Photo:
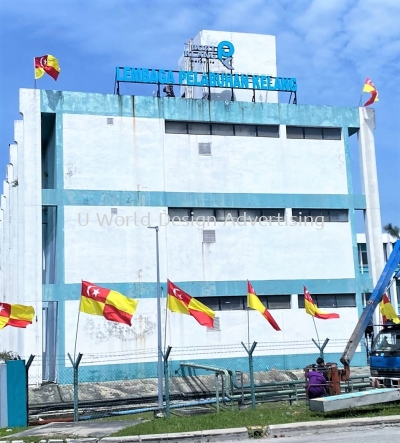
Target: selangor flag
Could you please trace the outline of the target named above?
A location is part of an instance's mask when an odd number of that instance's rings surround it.
[[[32,323],[35,312],[33,307],[29,306],[20,305],[14,304],[0,303],[0,330],[7,326],[22,328],[26,328],[27,325]]]
[[[304,297],[306,313],[307,313],[314,317],[321,319],[329,319],[340,318],[339,314],[333,313],[326,313],[322,311],[319,310],[319,309],[314,302],[309,292],[305,286],[304,287]]]
[[[388,321],[386,320],[390,320],[394,323],[399,325],[400,321],[387,295],[388,294],[384,294],[382,300],[380,304],[380,311],[382,316],[383,324],[384,324]]]
[[[58,60],[52,55],[48,54],[48,55],[37,57],[34,58],[35,79],[39,79],[43,76],[45,72],[49,75],[56,81],[61,70],[59,66]]]
[[[253,287],[249,281],[248,282],[248,287],[247,306],[251,308],[259,311],[263,316],[271,325],[276,331],[281,331],[281,330],[276,322],[272,316],[265,307],[259,299],[255,292]]]
[[[367,77],[363,88],[363,92],[370,93],[371,95],[370,99],[364,104],[364,107],[368,106],[377,101],[379,101],[378,96],[378,92],[375,87],[371,80]]]
[[[183,291],[169,280],[167,280],[168,286],[168,293],[167,306],[170,311],[193,316],[201,325],[206,326],[210,328],[214,328],[214,324],[215,312],[200,302]]]
[[[103,288],[88,282],[82,280],[80,311],[89,314],[102,316],[107,320],[125,324],[131,326],[131,320],[136,310],[139,301],[126,297],[118,292]]]

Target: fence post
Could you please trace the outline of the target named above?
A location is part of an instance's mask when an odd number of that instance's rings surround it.
[[[216,371],[215,376],[215,382],[216,400],[216,408],[218,414],[220,412],[219,397],[219,381],[218,379],[219,375]]]
[[[78,368],[83,355],[83,354],[79,353],[75,361],[74,361],[69,353],[68,352],[68,356],[73,367],[73,379],[74,401],[74,422],[78,422],[79,421],[78,400]]]
[[[29,369],[34,359],[35,355],[33,355],[31,354],[28,360],[25,364],[26,378],[26,398],[27,398],[26,402],[27,414],[27,425],[29,425]]]
[[[169,367],[168,360],[172,347],[168,345],[166,352],[162,354],[164,362],[164,371],[165,393],[165,411],[166,417],[170,417],[170,408],[169,387]]]
[[[254,341],[250,349],[248,350],[243,342],[241,342],[242,345],[248,354],[249,358],[249,369],[250,383],[251,391],[252,409],[255,409],[256,405],[255,400],[255,388],[254,384],[253,365],[253,360],[252,355],[257,344],[258,343]]]
[[[323,354],[324,349],[328,343],[329,342],[329,338],[326,338],[324,342],[321,347],[313,338],[312,340],[313,342],[319,350],[320,354],[320,357],[324,359],[324,352]]]

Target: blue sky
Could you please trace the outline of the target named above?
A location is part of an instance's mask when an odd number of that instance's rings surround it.
[[[0,53],[2,62],[0,68],[1,123],[0,130],[0,160],[1,176],[5,178],[5,168],[8,161],[8,145],[13,142],[13,120],[20,118],[18,110],[18,88],[33,87],[33,57],[50,53],[58,58],[62,71],[57,82],[47,76],[38,81],[39,88],[90,92],[113,93],[115,65],[176,69],[185,42],[203,29],[258,33],[275,35],[277,40],[278,75],[298,78],[298,103],[351,106],[357,106],[365,78],[369,75],[379,92],[380,101],[375,104],[377,125],[375,137],[382,216],[382,223],[392,222],[400,225],[399,193],[400,149],[400,90],[398,85],[400,56],[400,0],[248,0],[212,1],[176,0],[172,3],[158,0],[95,0],[78,1],[74,0],[20,0],[16,2],[0,2]],[[352,150],[354,169],[357,162],[357,143],[352,139]],[[354,191],[362,191],[356,171]]]

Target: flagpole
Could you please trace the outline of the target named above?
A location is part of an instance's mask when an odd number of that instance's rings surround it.
[[[248,343],[248,347],[250,347],[250,335],[249,320],[249,309],[247,306],[247,323],[248,329],[247,327]]]
[[[34,68],[34,89],[36,89],[36,77],[35,64],[35,56],[33,60],[34,62],[33,64]]]
[[[76,354],[76,350],[78,334],[79,324],[81,308],[82,299],[82,295],[81,294],[80,299],[79,308],[77,321],[76,332],[75,338],[74,351],[74,360],[75,362]]]
[[[318,343],[319,347],[320,345],[320,341],[316,325],[315,321],[315,317],[313,316],[312,316],[314,324],[314,326],[316,331]]]
[[[165,319],[164,336],[164,353],[166,349],[166,347],[167,332],[167,328],[168,310],[168,293],[166,298],[165,313]],[[162,293],[163,295],[163,288],[161,288]]]
[[[162,341],[161,316],[161,295],[160,276],[159,253],[159,240],[158,236],[159,230],[159,226],[147,226],[151,229],[155,229],[156,233],[156,257],[157,279],[157,334],[158,338],[157,342],[158,354],[158,365],[157,363],[158,371],[158,405],[160,412],[163,408],[163,364]]]
[[[363,93],[362,91],[360,98],[358,107],[361,107]]]

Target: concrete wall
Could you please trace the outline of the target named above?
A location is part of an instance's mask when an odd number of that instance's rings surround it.
[[[340,320],[318,321],[319,336],[331,338],[331,352],[338,355],[344,346],[339,342],[348,338],[361,310],[361,295],[371,284],[370,278],[359,277],[354,215],[355,208],[365,208],[365,197],[352,194],[347,133],[358,125],[358,109],[234,102],[227,107],[222,103],[197,100],[147,98],[46,91],[21,91],[21,104],[25,119],[16,128],[18,163],[18,276],[18,301],[34,305],[38,315],[28,334],[18,330],[18,351],[25,356],[42,353],[41,320],[41,301],[58,301],[58,369],[68,368],[67,353],[73,353],[81,283],[82,279],[117,290],[130,297],[140,299],[132,328],[107,322],[101,317],[81,315],[77,351],[85,354],[83,365],[109,368],[113,365],[121,366],[133,361],[141,366],[139,373],[143,377],[153,373],[156,356],[156,305],[155,232],[140,224],[140,218],[150,215],[150,223],[160,225],[160,260],[163,297],[167,277],[196,297],[246,295],[246,278],[252,281],[259,295],[290,294],[293,308],[271,311],[283,331],[275,332],[257,312],[249,312],[251,337],[247,337],[247,315],[245,311],[217,311],[222,330],[210,332],[190,317],[169,313],[165,341],[179,351],[173,358],[205,359],[210,363],[233,357],[219,352],[248,340],[279,344],[272,354],[315,354],[314,345],[296,348],[295,342],[309,342],[316,335],[312,320],[296,303],[304,283],[312,294],[356,293],[357,308],[325,309],[340,313]],[[312,226],[279,226],[276,222],[266,226],[241,226],[217,223],[215,244],[203,243],[201,226],[162,226],[159,215],[167,213],[168,207],[223,208],[287,208],[289,215],[292,208],[348,209],[349,222],[325,223],[323,229]],[[280,125],[280,139],[164,134],[164,120],[206,121]],[[55,141],[55,188],[41,190],[40,111],[56,114]],[[42,284],[42,206],[57,206],[56,249],[56,284]],[[286,140],[285,125],[343,127],[342,141]],[[212,142],[212,156],[198,156],[197,144],[204,141]],[[42,375],[39,358],[32,368],[38,380]],[[9,240],[3,217],[3,242]],[[111,219],[111,208],[118,210],[109,225],[104,217]],[[84,375],[89,379],[99,373],[94,370]],[[6,242],[2,250],[10,249]],[[136,214],[137,227],[132,220]]]

